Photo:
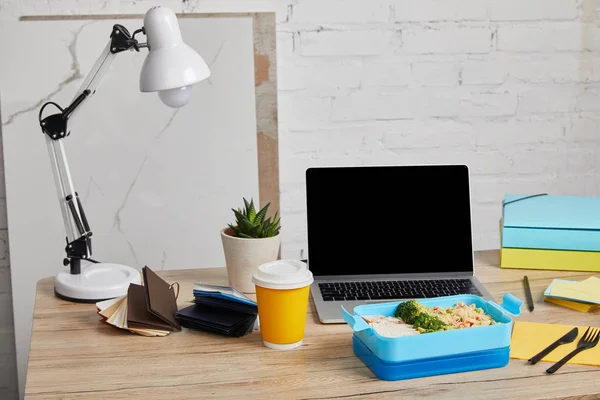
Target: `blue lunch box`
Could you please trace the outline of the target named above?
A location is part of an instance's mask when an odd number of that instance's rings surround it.
[[[510,351],[510,347],[501,348],[449,356],[415,360],[397,363],[392,363],[381,361],[358,339],[354,335],[353,340],[353,348],[356,355],[379,379],[391,381],[462,372],[502,367],[508,364]]]
[[[468,305],[473,304],[491,316],[498,324],[392,338],[379,335],[362,317],[369,315],[393,316],[399,302],[393,302],[362,305],[354,308],[354,315],[349,314],[342,306],[342,317],[354,331],[353,338],[354,353],[381,379],[394,380],[504,366],[508,363],[513,320],[510,316],[518,316],[523,302],[511,294],[506,292],[501,305],[474,295],[459,295],[416,300],[428,307],[450,307],[461,301]]]

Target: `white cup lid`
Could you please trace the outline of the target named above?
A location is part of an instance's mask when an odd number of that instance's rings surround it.
[[[304,262],[297,260],[279,260],[260,265],[254,274],[252,280],[255,285],[265,288],[274,289],[296,289],[310,285],[314,281],[313,276]]]

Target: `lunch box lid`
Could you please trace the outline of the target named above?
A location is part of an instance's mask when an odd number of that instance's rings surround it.
[[[431,307],[450,307],[460,301],[480,307],[498,323],[492,325],[442,331],[397,337],[387,337],[381,335],[361,317],[368,315],[376,315],[393,316],[398,305],[401,301],[359,305],[353,309],[354,316],[342,307],[342,314],[343,318],[353,330],[355,336],[359,339],[380,359],[387,362],[401,362],[413,360],[454,355],[477,351],[481,351],[509,346],[513,323],[511,316],[520,315],[520,309],[523,302],[511,294],[506,292],[501,305],[478,296],[470,294],[421,299],[416,300],[421,304]]]
[[[487,304],[499,310],[503,315],[520,316],[520,309],[524,301],[522,301],[510,293],[505,293],[503,297],[503,303],[500,305],[493,301],[486,301]],[[352,315],[341,305],[343,318],[354,331],[357,332],[368,329],[375,330],[359,315]],[[464,297],[460,295],[458,296],[448,296],[448,298],[456,297],[458,301],[462,301],[458,298]],[[368,305],[367,307],[378,306],[385,303],[379,303],[377,304]],[[435,299],[426,299],[430,301]],[[402,302],[397,302],[394,304],[398,304]]]

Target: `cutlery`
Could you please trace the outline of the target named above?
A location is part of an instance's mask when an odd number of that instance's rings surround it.
[[[575,350],[574,350],[551,367],[546,370],[547,373],[553,373],[557,370],[569,360],[581,351],[586,350],[592,348],[597,345],[600,338],[600,329],[593,329],[589,326],[579,341]]]
[[[579,328],[575,327],[563,336],[550,345],[539,353],[534,356],[527,361],[533,365],[540,361],[541,359],[555,349],[560,345],[567,344],[573,342],[578,335],[578,329]]]

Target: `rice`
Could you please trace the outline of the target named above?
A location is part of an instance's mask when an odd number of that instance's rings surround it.
[[[483,309],[475,306],[475,304],[467,305],[463,302],[457,302],[454,306],[448,307],[443,307],[435,306],[431,308],[419,303],[414,299],[399,305],[398,309],[404,305],[402,312],[410,323],[405,321],[400,318],[399,314],[395,313],[395,316],[373,315],[365,315],[361,317],[380,335],[386,337],[395,337],[408,336],[417,334],[447,330],[451,330],[481,326],[487,326],[497,324],[490,315],[486,314]]]
[[[486,326],[495,324],[495,321],[480,308],[477,307],[473,304],[467,305],[463,302],[457,302],[455,306],[445,308],[443,307],[433,307],[432,309],[428,309],[427,312],[438,317],[441,320],[448,325],[448,329],[456,329],[467,328],[475,326]]]

